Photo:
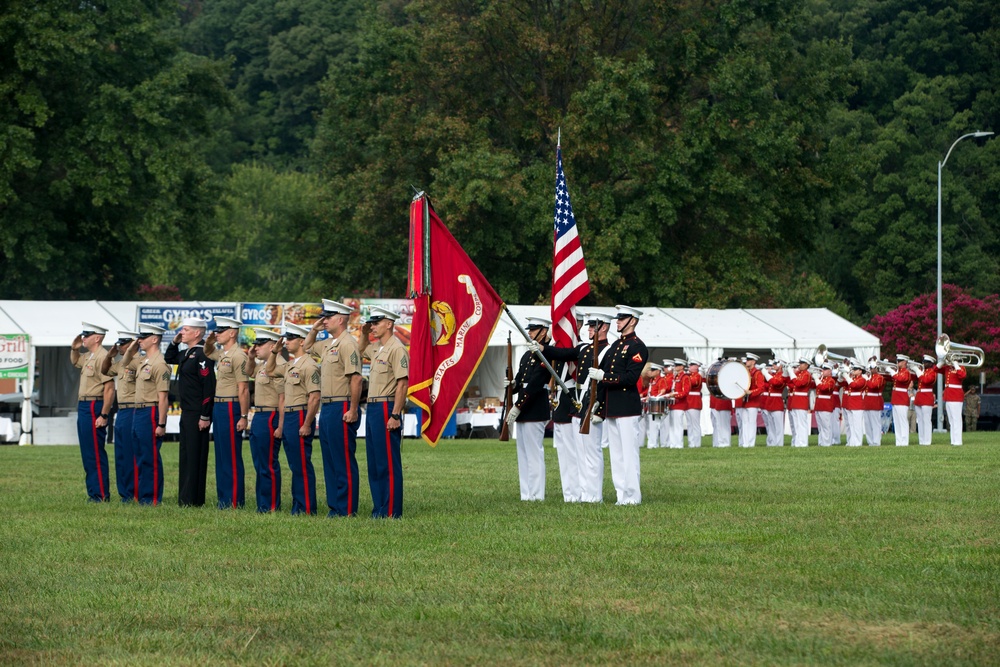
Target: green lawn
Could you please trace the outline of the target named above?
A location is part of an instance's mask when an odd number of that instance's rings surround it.
[[[77,447],[0,448],[0,664],[555,664],[998,664],[1000,657],[1000,434],[978,432],[954,449],[940,433],[931,447],[686,450],[642,450],[643,505],[617,508],[608,472],[603,506],[563,504],[554,449],[547,446],[548,498],[543,504],[519,502],[514,442],[450,441],[432,449],[415,440],[404,441],[405,519],[398,521],[273,515],[176,507],[176,443],[164,446],[167,490],[162,508],[87,504]],[[362,459],[361,512],[371,508]],[[248,500],[254,486],[246,447]],[[313,455],[324,498],[319,448]],[[209,505],[214,504],[214,477],[209,469]],[[286,467],[284,506],[291,506]]]

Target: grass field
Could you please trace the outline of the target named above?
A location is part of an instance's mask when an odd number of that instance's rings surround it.
[[[433,449],[415,440],[404,441],[405,507],[403,521],[299,517],[176,507],[176,443],[163,446],[168,489],[162,508],[87,504],[77,447],[0,447],[0,664],[170,665],[209,664],[800,664],[999,664],[1000,647],[1000,433],[976,433],[954,449],[940,433],[931,447],[642,450],[643,505],[617,508],[608,473],[603,506],[563,504],[554,450],[547,446],[548,498],[544,503],[519,502],[514,443],[450,440]],[[248,497],[252,497],[253,471],[246,448]],[[360,510],[372,508],[364,480]],[[209,469],[209,505],[214,503],[214,477]],[[291,505],[286,474],[284,506]]]

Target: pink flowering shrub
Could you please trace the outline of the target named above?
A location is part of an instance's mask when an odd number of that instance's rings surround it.
[[[953,342],[980,347],[984,350],[986,362],[981,370],[986,373],[988,380],[996,380],[1000,374],[1000,295],[993,294],[981,299],[964,291],[958,286],[947,284],[942,286],[943,302],[942,318],[944,331]],[[936,293],[919,295],[912,302],[900,306],[880,316],[874,317],[864,329],[881,338],[882,356],[891,358],[899,352],[919,361],[924,354],[935,355],[934,348],[937,328]],[[971,376],[979,371],[969,371]]]

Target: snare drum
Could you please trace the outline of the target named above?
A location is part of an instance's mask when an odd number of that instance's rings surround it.
[[[707,371],[705,384],[712,396],[721,399],[738,399],[742,397],[749,391],[751,380],[749,370],[741,363],[736,361],[720,360],[712,364]]]
[[[667,400],[664,398],[652,398],[648,400],[649,410],[649,414],[654,416],[666,414],[667,410]]]

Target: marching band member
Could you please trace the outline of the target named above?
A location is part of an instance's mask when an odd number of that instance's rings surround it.
[[[861,447],[864,432],[863,425],[863,393],[866,381],[863,375],[863,367],[855,361],[850,367],[850,374],[849,379],[844,379],[847,383],[843,405],[848,438],[847,447]]]
[[[674,359],[673,385],[666,397],[674,399],[669,408],[669,420],[667,448],[683,448],[684,416],[687,409],[687,397],[690,392],[690,381],[684,371],[684,359]]]
[[[643,417],[640,421],[640,425],[638,441],[641,447],[645,441],[647,448],[659,448],[659,434],[661,415],[652,411],[653,405],[660,396],[660,381],[662,368],[659,364],[649,363],[648,368],[643,371],[643,375],[640,381],[640,396],[645,407]]]
[[[938,363],[938,373],[944,374],[944,382],[943,401],[949,425],[951,446],[959,446],[963,444],[962,437],[964,393],[962,383],[967,374],[965,369],[956,361],[952,361],[949,365],[947,356]]]
[[[832,401],[833,409],[831,415],[831,423],[830,444],[841,445],[842,423],[841,393],[845,385],[837,379],[837,373],[833,372],[834,383],[835,385],[832,395]]]
[[[869,360],[869,365],[863,401],[865,435],[869,446],[880,446],[881,440],[881,429],[882,413],[884,406],[882,391],[886,380],[877,370],[877,357],[872,356]]]
[[[932,414],[935,401],[934,392],[934,387],[936,380],[937,370],[935,366],[937,359],[930,355],[923,355],[923,362],[924,372],[917,380],[917,392],[915,400],[915,409],[917,420],[918,445],[930,445],[932,438]]]
[[[814,413],[816,417],[818,432],[818,442],[819,446],[827,447],[833,445],[833,433],[832,429],[833,413],[833,396],[838,384],[832,375],[832,366],[828,363],[823,363],[820,379],[816,384],[816,400],[814,408]]]
[[[641,416],[641,406],[636,385],[641,371],[648,359],[648,351],[645,345],[634,333],[641,311],[631,307],[618,305],[616,318],[620,338],[613,343],[601,362],[599,368],[590,368],[588,375],[590,379],[598,381],[598,410],[596,414],[602,418],[608,431],[609,450],[612,476],[616,492],[618,505],[637,505],[641,503],[639,446],[635,441],[635,423]]]
[[[737,433],[737,437],[738,443],[743,443],[744,441],[742,434],[743,427],[745,420],[745,404],[743,399],[734,400],[734,411]],[[747,363],[747,356],[742,356],[739,360],[745,367]]]
[[[733,402],[731,399],[723,398],[717,398],[714,394],[710,394],[709,401],[713,428],[712,443],[712,447],[730,447],[732,434]]]
[[[891,376],[893,383],[890,402],[892,406],[893,424],[896,446],[908,446],[909,432],[909,422],[908,418],[909,408],[909,389],[914,376],[906,365],[910,360],[908,356],[901,354],[896,354],[897,373]]]
[[[674,382],[674,359],[663,359],[663,369],[660,377],[657,382],[654,397],[664,400],[661,414],[658,420],[659,424],[658,429],[658,446],[662,448],[670,447],[669,440],[670,431],[669,426],[669,404],[668,395],[672,390]]]
[[[809,392],[815,385],[809,370],[810,362],[805,359],[800,359],[797,368],[794,372],[794,377],[790,378],[789,385],[790,392],[788,405],[793,434],[791,446],[796,447],[807,447],[811,430],[809,406]]]
[[[741,400],[743,405],[742,419],[740,425],[739,446],[745,448],[754,447],[757,433],[757,414],[763,403],[762,396],[766,388],[766,383],[760,370],[755,366],[760,356],[747,352],[746,357],[746,365],[751,377],[750,389]]]
[[[704,382],[700,372],[701,361],[696,360],[688,360],[688,376],[690,383],[690,392],[687,399],[688,405],[687,414],[688,447],[700,448],[702,439],[701,415],[703,407],[703,399],[702,394]]]
[[[770,369],[766,366],[761,371],[766,383],[762,406],[766,435],[766,445],[770,447],[777,446],[783,446],[784,432],[784,410],[783,391],[786,379],[781,360],[772,360]]]

